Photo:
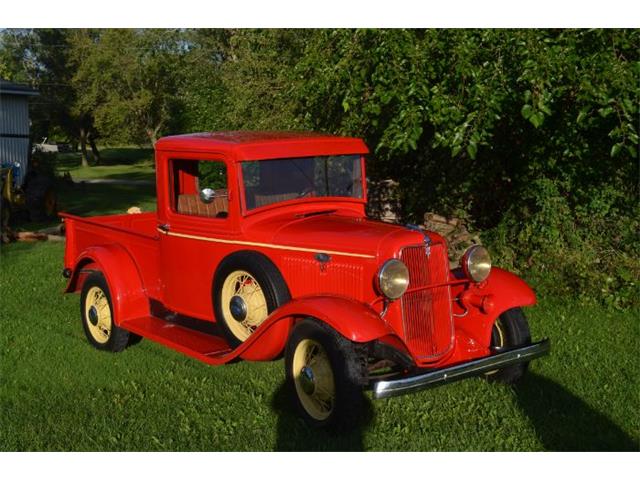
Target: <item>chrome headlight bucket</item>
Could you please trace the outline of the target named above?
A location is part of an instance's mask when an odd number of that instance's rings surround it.
[[[466,250],[461,259],[460,264],[466,276],[475,282],[481,282],[487,279],[491,271],[492,266],[490,256],[488,250],[484,247],[480,245],[473,245]]]
[[[389,259],[381,267],[377,276],[377,286],[381,293],[391,300],[395,300],[401,297],[406,291],[409,285],[409,272],[407,267],[402,261],[395,259]]]

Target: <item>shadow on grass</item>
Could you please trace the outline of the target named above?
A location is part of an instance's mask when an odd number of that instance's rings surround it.
[[[61,186],[58,192],[58,210],[77,215],[101,215],[115,213],[125,213],[128,208],[134,205],[144,205],[147,212],[152,205],[155,210],[155,185],[122,185],[77,183],[79,184]]]
[[[572,394],[560,385],[548,379],[529,372],[514,388],[521,408],[531,421],[540,440],[547,450],[556,451],[638,451],[640,447],[635,441],[604,415],[590,407],[579,398]]]
[[[364,399],[364,410],[360,420],[354,429],[348,432],[335,433],[322,429],[313,428],[307,425],[297,413],[291,395],[288,390],[287,385],[283,383],[274,394],[272,401],[272,407],[278,416],[276,445],[273,450],[280,451],[364,451],[363,432],[370,423],[373,417],[373,408],[370,401],[366,396]]]

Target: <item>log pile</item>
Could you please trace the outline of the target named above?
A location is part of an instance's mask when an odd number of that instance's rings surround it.
[[[43,229],[39,231],[15,231],[7,227],[3,231],[1,237],[1,243],[8,243],[16,241],[23,242],[49,241],[60,242],[65,241],[64,232],[64,224],[61,223],[60,225],[53,227]]]
[[[471,233],[462,219],[453,217],[449,218],[442,216],[432,212],[429,212],[424,215],[424,227],[428,230],[438,233],[446,239],[448,247],[449,258],[451,266],[457,265],[464,251],[470,246],[476,244],[482,244],[478,234]]]

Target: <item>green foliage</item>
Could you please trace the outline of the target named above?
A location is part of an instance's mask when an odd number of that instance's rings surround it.
[[[406,216],[415,222],[428,210],[468,217],[483,231],[498,259],[533,278],[552,278],[546,288],[601,300],[622,307],[640,299],[638,216],[638,141],[637,122],[639,90],[638,31],[481,30],[477,31],[338,30],[316,32],[295,72],[306,80],[299,91],[300,114],[309,128],[365,137],[375,153],[368,174],[399,180]]]
[[[218,162],[204,161],[198,163],[198,181],[199,185],[198,188],[202,189],[206,187],[211,188],[215,190],[228,188],[226,167],[223,162]]]
[[[181,60],[184,51],[178,31],[165,30],[107,29],[99,31],[92,41],[81,44],[75,51],[78,56],[78,67],[74,79],[81,94],[79,103],[94,109],[97,128],[112,140],[123,142],[155,143],[160,134],[171,125],[177,105],[176,94],[178,76],[182,74]]]
[[[110,141],[153,141],[160,134],[207,130],[252,129],[306,129],[364,137],[372,152],[367,173],[374,179],[397,179],[406,220],[419,223],[425,210],[465,217],[483,232],[493,254],[508,266],[532,278],[553,278],[547,288],[623,306],[640,301],[638,213],[638,109],[640,94],[639,30],[226,30],[4,30],[0,35],[0,70],[46,83],[72,84],[70,97],[50,92],[65,116],[50,115],[49,126],[66,125],[65,131],[88,129]]]

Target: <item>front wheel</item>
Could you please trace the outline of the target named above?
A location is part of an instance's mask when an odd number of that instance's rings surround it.
[[[358,346],[343,337],[327,325],[314,319],[305,319],[294,327],[285,351],[285,370],[289,390],[293,395],[297,409],[306,422],[315,427],[324,427],[344,430],[350,428],[359,418],[363,404],[362,385],[366,374],[363,361]]]
[[[528,322],[521,308],[513,308],[501,314],[495,322],[492,330],[491,343],[491,349],[495,352],[528,345],[532,342]],[[524,362],[490,372],[486,374],[486,378],[492,381],[496,381],[501,383],[512,384],[518,381],[526,372],[528,368],[528,362]]]

